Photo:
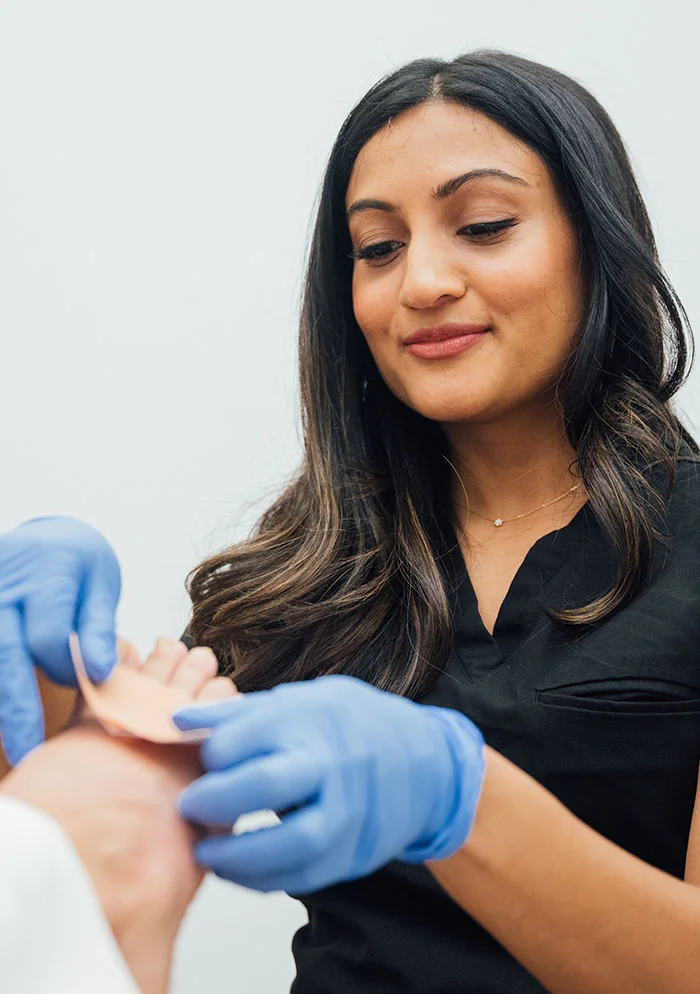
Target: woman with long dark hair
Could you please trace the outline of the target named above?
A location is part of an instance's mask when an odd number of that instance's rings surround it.
[[[298,992],[556,992],[695,992],[700,970],[700,815],[692,821],[700,755],[700,497],[695,444],[670,406],[687,370],[690,338],[683,309],[658,262],[654,238],[622,141],[605,111],[581,85],[547,67],[500,52],[475,52],[449,62],[421,59],[377,83],[346,119],[330,156],[311,248],[299,345],[305,452],[300,473],[262,518],[252,538],[203,563],[191,576],[193,642],[210,646],[246,696],[177,718],[183,727],[213,726],[202,756],[209,772],[182,795],[182,812],[193,821],[226,828],[242,813],[267,807],[281,813],[281,824],[247,835],[208,837],[197,848],[200,860],[222,876],[261,890],[283,889],[303,897],[310,919],[294,940]]]

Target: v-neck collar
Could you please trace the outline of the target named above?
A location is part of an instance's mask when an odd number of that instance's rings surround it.
[[[501,664],[536,627],[548,623],[546,607],[561,607],[566,600],[565,591],[558,591],[559,596],[552,596],[552,588],[562,571],[576,552],[581,551],[588,542],[601,535],[598,523],[587,501],[566,525],[544,535],[530,548],[514,577],[499,610],[492,635],[488,632],[479,613],[477,599],[456,533],[452,527],[449,532],[451,546],[446,561],[450,583],[450,598],[455,634],[454,646],[455,652],[468,678],[473,679]]]

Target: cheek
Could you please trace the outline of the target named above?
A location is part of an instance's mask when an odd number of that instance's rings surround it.
[[[510,329],[513,335],[513,345],[526,347],[530,350],[559,352],[561,348],[568,348],[580,324],[584,301],[583,285],[579,270],[578,255],[569,240],[558,239],[538,245],[517,259],[511,259],[507,268],[491,272],[484,286],[484,294],[496,321],[506,335]]]
[[[388,273],[379,277],[370,279],[354,276],[352,285],[353,307],[355,318],[373,353],[380,349],[390,327],[395,310],[398,288],[394,287]]]

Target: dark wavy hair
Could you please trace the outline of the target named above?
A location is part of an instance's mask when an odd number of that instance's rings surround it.
[[[381,379],[353,313],[351,244],[345,214],[345,196],[356,156],[367,141],[392,118],[427,101],[450,101],[479,111],[527,144],[548,167],[578,235],[588,281],[587,315],[557,389],[559,404],[590,504],[618,561],[617,582],[603,596],[580,609],[550,613],[563,625],[580,626],[599,621],[633,597],[648,573],[680,450],[698,450],[668,404],[686,375],[691,338],[683,307],[659,265],[653,232],[622,141],[608,114],[583,86],[549,67],[499,51],[477,51],[450,62],[427,58],[405,65],[376,84],[349,114],[332,149],[322,188],[306,277],[299,343],[304,459],[297,476],[262,516],[251,538],[204,562],[189,575],[193,641],[213,647],[225,672],[234,675],[241,689],[252,690],[327,673],[347,672],[396,693],[418,697],[431,686],[449,654],[453,629],[442,561],[455,541],[446,439],[441,427],[397,401]]]

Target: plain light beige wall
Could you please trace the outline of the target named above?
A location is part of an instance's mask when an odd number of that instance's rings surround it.
[[[145,651],[158,633],[178,634],[187,620],[184,574],[208,551],[242,534],[299,457],[294,360],[296,309],[308,227],[324,162],[337,129],[351,106],[379,76],[415,56],[454,54],[478,46],[506,48],[554,65],[585,82],[610,110],[630,147],[654,220],[664,261],[693,318],[700,318],[697,95],[700,89],[698,6],[692,2],[502,0],[498,2],[375,0],[242,4],[221,0],[60,0],[5,0],[0,7],[0,316],[3,349],[0,391],[1,529],[39,513],[70,513],[91,521],[113,540],[124,568],[121,628]],[[174,992],[283,992],[293,974],[288,940],[304,914],[284,896],[265,897],[212,881],[198,900],[182,934]],[[697,375],[683,394],[683,406],[700,423]]]

